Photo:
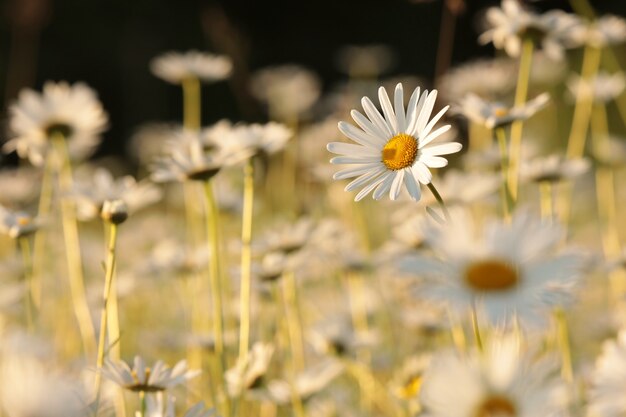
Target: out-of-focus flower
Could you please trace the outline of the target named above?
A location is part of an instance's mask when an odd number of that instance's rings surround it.
[[[526,120],[545,107],[549,101],[549,95],[544,93],[527,102],[523,105],[518,107],[510,107],[498,102],[490,102],[486,101],[474,94],[470,93],[461,100],[458,107],[453,110],[457,113],[461,114],[473,122],[486,127],[489,129],[505,126],[519,120]]]
[[[481,172],[493,172],[501,170],[502,156],[498,143],[495,143],[485,149],[475,150],[471,150],[463,155],[463,163],[466,169]],[[535,157],[540,151],[535,143],[529,140],[522,140],[521,155],[522,156],[521,161]]]
[[[103,210],[105,203],[109,202],[108,209],[112,209],[111,202],[122,201],[126,207],[127,215],[135,212],[160,200],[162,193],[160,189],[152,183],[145,181],[137,182],[133,176],[124,176],[115,180],[109,170],[97,167],[89,179],[84,175],[79,175],[71,192],[68,197],[76,201],[77,216],[80,220],[88,221],[104,214]]]
[[[95,91],[82,83],[71,85],[65,82],[45,82],[42,93],[27,89],[21,91],[17,101],[9,107],[10,121],[10,132],[11,138],[3,147],[4,152],[16,151],[20,157],[29,159],[31,163],[38,166],[43,165],[46,157],[52,146],[51,140],[55,137],[66,140],[70,156],[75,159],[82,159],[90,155],[100,143],[100,135],[107,127],[108,117],[97,97]]]
[[[130,155],[143,167],[149,166],[156,158],[164,156],[164,153],[167,149],[167,143],[171,141],[183,128],[180,124],[172,123],[151,123],[140,126],[133,134],[128,143],[128,150]]]
[[[564,158],[560,153],[543,157],[538,157],[522,162],[520,169],[520,177],[523,181],[542,182],[558,182],[567,179],[571,179],[580,176],[589,170],[591,166],[590,161],[586,159],[578,159],[574,160]]]
[[[518,317],[523,323],[538,324],[545,313],[552,307],[563,304],[580,277],[582,266],[581,255],[572,250],[568,252],[557,250],[563,235],[562,229],[557,224],[546,224],[527,212],[519,212],[515,214],[510,224],[502,221],[491,221],[481,230],[476,230],[472,217],[465,211],[459,210],[454,213],[452,221],[444,225],[431,225],[425,231],[427,241],[435,256],[415,255],[404,259],[402,266],[405,271],[427,278],[418,290],[420,296],[445,301],[453,309],[465,315],[475,303],[484,311],[489,322],[497,324],[510,324],[513,317]]]
[[[438,190],[441,194],[446,196],[445,204],[449,206],[458,205],[468,205],[482,200],[495,193],[500,186],[502,180],[501,176],[494,174],[471,172],[465,172],[454,169],[449,169],[445,174],[442,179],[438,184]],[[433,204],[437,201],[431,195],[425,199],[424,204]]]
[[[283,149],[288,141],[293,135],[292,130],[280,123],[272,122],[265,124],[248,124],[240,123],[228,128],[223,125],[218,129],[209,130],[206,134],[206,141],[213,144],[225,152],[235,154],[239,152],[247,152],[253,155],[263,153],[267,155],[273,154]]]
[[[424,376],[420,398],[423,406],[428,415],[435,417],[454,416],[458,417],[497,416],[524,417],[566,415],[567,401],[564,384],[558,377],[558,361],[553,357],[542,357],[538,359],[529,352],[524,352],[520,342],[515,336],[507,335],[490,341],[482,353],[473,352],[469,357],[450,352],[445,352],[434,357]]]
[[[597,102],[606,103],[621,95],[626,88],[626,78],[622,72],[618,72],[611,74],[601,71],[591,80],[586,80],[575,74],[571,75],[567,82],[567,86],[572,96],[577,97],[581,97],[585,99],[591,99]]]
[[[626,384],[626,330],[621,330],[615,340],[606,341],[603,346],[602,352],[596,362],[592,377],[592,383],[589,392],[589,416],[617,417],[623,415],[626,410],[626,401],[623,395],[622,387]]]
[[[328,358],[319,362],[300,373],[294,379],[294,384],[292,385],[283,380],[272,380],[268,385],[268,389],[271,400],[278,404],[287,404],[292,400],[294,393],[305,402],[314,395],[325,388],[329,383],[343,372],[344,366],[337,360]]]
[[[5,234],[14,239],[17,239],[31,234],[37,231],[41,226],[40,221],[25,212],[19,211],[12,211],[0,205],[0,232]]]
[[[146,366],[144,361],[140,356],[136,356],[134,360],[132,370],[126,362],[121,361],[116,363],[107,359],[102,370],[102,375],[113,382],[126,389],[135,392],[141,392],[152,393],[166,390],[183,383],[195,377],[200,374],[200,370],[188,370],[186,360],[179,361],[172,369],[162,361],[158,361],[151,367]]]
[[[176,417],[175,408],[176,398],[171,395],[167,395],[167,401],[163,392],[158,392],[154,395],[146,396],[146,408],[144,417]],[[214,408],[208,409],[205,406],[204,402],[199,402],[187,410],[181,417],[216,417],[217,412]]]
[[[483,59],[469,62],[453,68],[443,75],[437,86],[443,97],[449,101],[457,101],[468,94],[473,93],[484,98],[493,99],[498,99],[512,92],[515,87],[515,83],[517,67],[513,60],[506,58],[498,58],[494,59]]]
[[[252,346],[251,351],[246,355],[244,360],[239,359],[233,368],[229,369],[224,375],[228,392],[231,397],[238,397],[248,390],[259,388],[262,384],[262,379],[268,369],[270,361],[274,352],[274,346],[270,344],[266,344],[258,342]]]
[[[421,355],[419,356],[412,356],[407,359],[399,370],[394,375],[391,382],[392,391],[398,398],[406,400],[417,399],[419,396],[422,386],[424,373],[431,359],[429,355]]]
[[[377,334],[371,331],[365,332],[354,331],[350,322],[351,318],[345,315],[337,317],[335,313],[332,318],[316,325],[308,333],[307,338],[316,350],[323,354],[332,354],[340,356],[349,356],[359,349],[373,346],[377,340]]]
[[[489,8],[486,15],[486,21],[488,28],[479,38],[479,42],[483,44],[492,42],[497,49],[504,49],[509,56],[516,57],[520,56],[522,43],[526,39],[530,39],[540,46],[547,55],[554,59],[562,59],[564,55],[564,49],[576,46],[576,34],[580,24],[579,18],[575,15],[558,10],[553,10],[540,15],[526,9],[516,0],[503,0],[500,8],[496,7]]]
[[[205,138],[206,132],[198,133],[185,130],[178,132],[177,138],[169,143],[169,154],[156,160],[152,166],[151,178],[156,182],[186,181],[190,180],[205,181],[210,179],[217,174],[222,167],[234,165],[244,161],[254,153],[251,149],[238,147],[228,148],[214,147],[214,143],[207,143]]]
[[[342,47],[337,54],[336,63],[340,70],[352,77],[370,78],[376,77],[384,73],[393,66],[395,58],[390,48],[384,45],[377,44],[360,46],[350,45]]]
[[[172,84],[181,84],[185,79],[196,78],[205,83],[213,82],[223,80],[229,77],[232,71],[232,61],[226,56],[196,51],[192,50],[184,53],[174,52],[168,52],[153,59],[150,63],[150,68],[154,75]]]
[[[12,207],[23,207],[32,202],[37,193],[37,187],[34,186],[41,181],[41,173],[38,169],[30,167],[21,167],[17,168],[4,169],[0,170],[0,190],[3,190],[0,194],[0,204],[6,205]]]
[[[319,98],[321,86],[318,77],[308,69],[295,65],[282,65],[284,66],[271,67],[260,70],[253,75],[251,86],[252,94],[259,100],[267,104],[271,116],[280,120],[289,121],[296,119],[307,113]]]
[[[626,39],[626,22],[622,17],[611,15],[604,15],[586,24],[582,24],[576,35],[579,43],[591,46],[597,48],[602,48],[611,45],[623,43]]]
[[[360,129],[345,122],[339,122],[339,130],[356,143],[330,142],[327,147],[330,152],[341,155],[331,159],[332,164],[353,164],[358,166],[341,170],[334,174],[333,179],[357,178],[346,186],[346,192],[363,187],[354,200],[359,201],[371,192],[376,200],[388,193],[391,200],[396,200],[404,185],[414,201],[422,198],[419,183],[429,184],[433,175],[428,168],[438,168],[446,166],[448,161],[441,156],[458,152],[463,145],[456,142],[434,145],[430,144],[451,127],[446,125],[433,131],[434,127],[447,110],[448,105],[430,119],[437,94],[437,90],[423,92],[421,96],[419,88],[414,91],[405,114],[403,102],[403,91],[402,84],[398,84],[395,89],[394,100],[395,111],[384,88],[379,88],[379,98],[383,112],[384,118],[368,97],[363,97],[362,104],[367,117],[354,109],[351,114]]]

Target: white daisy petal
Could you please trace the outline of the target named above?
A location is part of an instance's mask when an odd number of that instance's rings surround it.
[[[397,126],[398,132],[404,132],[406,127],[405,119],[406,121],[404,106],[404,97],[402,83],[397,83],[394,93],[394,103],[395,113],[397,121]]]
[[[432,179],[432,174],[428,168],[421,161],[417,161],[412,168],[414,175],[418,180],[422,184],[426,185],[430,183]]]
[[[414,201],[419,201],[421,197],[421,190],[419,185],[411,169],[407,168],[405,170],[404,181],[409,194]]]
[[[363,114],[356,110],[352,110],[351,115],[353,119],[357,124],[357,125],[363,129],[366,133],[375,138],[382,138],[380,139],[383,144],[386,137],[385,131],[380,129],[378,126],[373,123],[366,117]]]
[[[393,109],[387,93],[384,87],[382,86],[378,89],[379,101],[384,114],[386,120],[388,124],[391,128],[392,134],[395,135],[399,133],[397,120]]]
[[[370,171],[380,166],[380,163],[373,163],[369,164],[365,164],[357,167],[352,167],[341,170],[337,172],[333,175],[333,180],[338,180],[350,178],[358,176]]]
[[[333,153],[343,155],[366,156],[376,156],[380,155],[380,151],[377,150],[370,147],[345,143],[343,142],[332,142],[327,145],[327,150]]]
[[[420,161],[422,161],[427,167],[432,168],[440,168],[444,167],[448,165],[448,161],[445,158],[437,156],[426,156],[428,157],[421,158]]]
[[[451,142],[449,143],[445,143],[437,145],[429,146],[421,149],[421,153],[424,155],[446,155],[458,152],[462,149],[462,144],[457,142]]]
[[[390,138],[393,134],[389,126],[378,110],[373,103],[368,97],[364,97],[361,101],[362,106],[365,111],[371,122],[375,124],[381,131],[385,133],[385,138]]]
[[[382,182],[387,178],[383,175],[375,180],[364,188],[356,195],[355,200],[355,201],[359,201],[364,198],[368,194]]]
[[[362,175],[349,183],[344,189],[344,190],[349,192],[361,187],[378,176],[385,171],[385,167],[379,167],[379,168],[371,171]]]
[[[371,163],[376,161],[380,159],[380,157],[368,156],[353,157],[347,156],[337,156],[339,157],[334,157],[329,161],[334,164],[352,164]]]
[[[380,144],[383,144],[383,141],[372,135],[364,131],[358,129],[352,125],[348,123],[341,121],[338,125],[339,130],[346,136],[352,140],[362,145],[367,146],[376,147]]]
[[[382,176],[383,180],[376,189],[373,194],[373,199],[377,200],[381,199],[391,187],[395,177],[395,173],[393,171],[389,171]]]
[[[421,149],[428,144],[444,133],[451,129],[451,125],[445,125],[431,133],[427,136],[424,138],[419,140],[418,147],[418,149]]]
[[[391,186],[389,196],[391,200],[396,200],[397,198],[400,194],[401,189],[404,179],[405,172],[403,168],[402,170],[397,171],[395,177]]]

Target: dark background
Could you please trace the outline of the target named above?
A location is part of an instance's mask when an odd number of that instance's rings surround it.
[[[0,93],[2,122],[6,124],[6,109],[21,88],[27,86],[39,89],[45,80],[84,81],[96,90],[110,116],[111,126],[98,154],[124,153],[124,145],[136,127],[145,122],[181,120],[181,95],[179,87],[167,84],[151,75],[148,65],[150,59],[167,50],[185,51],[195,49],[228,54],[235,59],[238,70],[235,80],[209,85],[203,89],[203,123],[209,124],[222,118],[234,120],[265,120],[262,110],[246,92],[245,86],[250,73],[265,66],[286,63],[296,63],[309,67],[320,75],[326,90],[346,77],[335,66],[335,54],[341,45],[381,43],[391,45],[397,57],[396,64],[387,75],[414,74],[429,79],[433,78],[443,2],[439,0],[415,4],[407,0],[257,0],[186,1],[158,0],[2,0],[0,27]],[[498,5],[499,1],[467,0],[465,11],[457,18],[452,65],[477,57],[494,55],[493,47],[477,45],[478,18],[487,6]],[[625,0],[600,0],[592,2],[598,13],[625,14]],[[541,10],[559,8],[570,11],[568,1],[552,1],[532,2],[532,7]]]

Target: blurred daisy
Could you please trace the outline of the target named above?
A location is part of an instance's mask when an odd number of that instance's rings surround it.
[[[586,25],[582,25],[579,36],[579,40],[581,44],[585,44],[597,48],[601,48],[622,43],[626,41],[626,21],[621,17],[613,15],[605,15],[593,20],[592,22]]]
[[[56,136],[66,139],[70,156],[75,159],[82,159],[90,155],[100,143],[100,135],[107,127],[108,117],[94,91],[82,83],[71,85],[65,82],[45,82],[42,93],[27,89],[21,91],[17,101],[9,107],[10,119],[9,123],[11,139],[2,147],[4,152],[16,151],[20,157],[29,159],[31,163],[38,166],[43,165],[48,152],[51,148],[51,139]]]
[[[621,95],[626,88],[626,78],[622,72],[618,72],[611,74],[601,71],[591,80],[586,80],[575,74],[571,75],[567,82],[567,86],[573,97],[580,97],[593,100],[602,103],[606,103]]]
[[[233,165],[244,161],[252,155],[251,149],[237,147],[232,149],[215,147],[212,143],[207,143],[204,137],[206,132],[197,133],[185,130],[178,132],[176,140],[169,143],[169,154],[156,160],[151,167],[151,179],[156,182],[186,181],[190,180],[201,181],[209,180],[219,172],[222,167]]]
[[[252,347],[248,355],[245,355],[244,359],[239,358],[235,366],[227,371],[224,376],[227,386],[227,391],[231,397],[238,397],[248,390],[259,388],[262,384],[262,379],[266,373],[275,350],[273,345],[257,342]]]
[[[295,65],[282,65],[284,66],[271,67],[260,70],[253,75],[251,83],[251,92],[257,99],[267,104],[272,117],[277,119],[290,121],[298,118],[308,112],[317,101],[320,95],[321,84],[319,78],[311,70]]]
[[[392,392],[399,398],[405,400],[410,400],[419,397],[423,381],[424,372],[429,364],[431,359],[429,355],[422,355],[418,356],[412,356],[406,359],[401,367],[394,375],[391,381]]]
[[[491,129],[508,125],[519,120],[526,120],[531,117],[546,106],[549,101],[549,94],[544,93],[527,102],[523,105],[518,107],[511,107],[499,102],[490,102],[485,100],[474,94],[470,93],[462,99],[457,107],[452,110],[457,113],[461,114],[473,122]]]
[[[227,56],[217,55],[209,53],[196,51],[192,50],[184,53],[174,52],[168,52],[153,59],[150,63],[150,68],[154,75],[172,84],[181,84],[185,79],[192,78],[196,78],[203,82],[209,83],[226,79],[229,77],[232,71],[232,61]]]
[[[22,167],[5,169],[0,170],[0,190],[2,190],[0,197],[0,203],[9,206],[14,206],[23,207],[32,202],[36,198],[38,189],[35,185],[41,182],[41,171],[35,168],[23,166]]]
[[[158,361],[151,367],[146,366],[144,361],[140,356],[136,356],[131,369],[123,360],[117,363],[107,359],[102,370],[102,375],[113,382],[126,389],[135,392],[146,392],[150,393],[164,391],[173,387],[184,383],[200,374],[200,370],[188,370],[186,361],[179,361],[172,369],[162,361]]]
[[[146,409],[143,415],[145,417],[176,417],[175,408],[176,398],[171,395],[167,395],[167,401],[163,392],[158,392],[154,395],[150,395],[145,398],[146,404]],[[199,402],[187,410],[181,417],[216,417],[216,410],[212,408],[207,410],[203,402]]]
[[[567,179],[572,179],[581,175],[588,171],[591,166],[590,161],[584,158],[578,159],[567,159],[559,154],[541,157],[537,157],[527,161],[523,161],[520,170],[520,177],[523,181],[542,182],[558,182]]]
[[[500,176],[493,173],[464,172],[456,169],[449,169],[438,184],[438,190],[441,194],[446,196],[446,205],[450,206],[457,205],[467,205],[481,201],[496,193],[500,186],[502,180]],[[425,199],[424,204],[430,205],[436,203],[435,197],[430,196]]]
[[[110,212],[112,202],[121,201],[126,207],[128,213],[133,213],[160,200],[162,193],[160,189],[152,183],[144,181],[138,183],[133,176],[126,176],[115,179],[110,171],[104,168],[96,168],[89,178],[85,173],[79,174],[69,197],[76,202],[77,216],[81,221],[89,221],[105,213],[103,209],[107,204]]]
[[[507,58],[498,58],[494,59],[483,59],[469,62],[461,65],[450,70],[444,74],[438,84],[438,88],[445,99],[451,101],[456,101],[470,93],[472,93],[484,98],[496,99],[505,96],[514,90],[517,71],[515,61]]]
[[[616,417],[623,416],[626,411],[626,398],[623,394],[623,387],[626,386],[626,330],[621,330],[615,340],[609,340],[604,343],[601,355],[597,360],[592,376],[591,383],[591,387],[589,391],[589,411],[588,415],[591,417]]]
[[[288,255],[299,251],[305,247],[311,238],[315,227],[315,223],[312,219],[304,217],[292,224],[284,224],[278,225],[273,228],[268,230],[262,238],[259,245],[264,252],[280,252]]]
[[[418,290],[421,296],[444,301],[453,309],[465,315],[476,303],[485,311],[488,321],[495,324],[510,324],[513,317],[518,317],[523,322],[538,324],[550,308],[563,303],[580,277],[581,264],[580,253],[558,251],[563,235],[561,228],[554,224],[546,224],[528,212],[517,212],[509,224],[503,221],[491,221],[481,230],[475,230],[474,222],[468,212],[459,210],[453,214],[453,222],[443,225],[432,224],[425,231],[427,242],[435,256],[417,255],[405,258],[402,267],[405,271],[426,278]]]
[[[321,322],[315,325],[307,334],[307,339],[318,352],[322,354],[328,354],[340,356],[349,356],[358,351],[358,349],[371,347],[377,342],[377,335],[373,332],[358,332],[354,330],[348,312],[340,316],[334,315],[332,319]]]
[[[288,268],[288,258],[283,252],[269,252],[263,256],[260,263],[254,263],[252,266],[252,274],[262,282],[272,282],[278,280]]]
[[[447,110],[447,105],[429,121],[438,91],[424,91],[421,97],[419,87],[412,94],[406,113],[404,109],[402,84],[397,84],[394,95],[394,109],[384,88],[379,88],[379,98],[383,112],[384,118],[369,98],[363,97],[362,104],[368,118],[354,109],[351,114],[360,129],[345,122],[339,122],[339,130],[356,143],[331,142],[326,146],[330,152],[341,155],[331,159],[332,164],[353,164],[357,167],[343,169],[334,174],[333,179],[357,178],[347,185],[345,190],[350,191],[363,187],[354,200],[359,201],[372,191],[374,199],[381,199],[387,192],[391,200],[397,199],[403,187],[407,189],[411,198],[416,201],[421,197],[419,183],[427,184],[431,182],[432,175],[429,168],[438,168],[446,166],[448,161],[441,156],[457,152],[461,149],[462,145],[456,142],[434,145],[430,143],[451,128],[449,124],[432,131],[435,125]]]
[[[314,395],[322,390],[343,372],[344,366],[337,360],[328,358],[321,361],[295,376],[293,386],[283,380],[272,380],[268,385],[269,394],[271,399],[278,404],[287,404],[291,402],[294,394],[304,401],[308,400]]]
[[[249,124],[240,123],[228,128],[222,125],[217,129],[208,130],[205,136],[207,143],[213,144],[225,152],[235,153],[240,152],[247,152],[253,155],[262,153],[268,155],[273,154],[283,149],[288,141],[293,135],[293,131],[283,124],[274,122],[270,122],[266,124]]]
[[[541,15],[536,14],[526,9],[516,0],[503,0],[500,8],[492,7],[487,10],[486,21],[488,28],[479,38],[480,43],[485,44],[492,42],[497,49],[504,49],[509,56],[516,57],[520,56],[523,39],[531,38],[549,56],[554,59],[563,59],[565,48],[576,46],[576,33],[581,22],[575,15],[556,10],[550,11]]]
[[[558,378],[559,363],[553,358],[544,357],[537,360],[529,353],[524,353],[517,338],[512,335],[491,340],[482,354],[475,353],[468,357],[446,352],[434,357],[424,376],[420,398],[427,415],[434,417],[529,417],[566,415],[566,401],[563,383]]]
[[[41,222],[30,215],[21,211],[12,211],[0,205],[0,232],[5,234],[14,239],[16,239],[27,236],[36,232],[41,226]]]

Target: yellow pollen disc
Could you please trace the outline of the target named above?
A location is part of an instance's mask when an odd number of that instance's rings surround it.
[[[393,137],[387,142],[382,151],[382,162],[389,170],[399,170],[411,166],[417,157],[418,152],[417,141],[414,137],[404,133],[402,133]]]
[[[471,264],[467,269],[465,273],[465,279],[467,284],[473,289],[480,291],[501,291],[508,290],[515,286],[518,282],[519,278],[517,270],[510,265],[500,260],[485,260]]]
[[[515,406],[510,400],[505,397],[499,396],[492,396],[482,403],[480,407],[476,412],[475,417],[514,417],[517,415]]]
[[[32,220],[28,217],[24,217],[18,217],[17,220],[18,225],[23,226],[29,225],[31,221]]]
[[[501,108],[496,108],[494,111],[494,115],[497,117],[503,117],[507,115],[509,113],[508,109],[507,109],[503,107],[499,107]]]

